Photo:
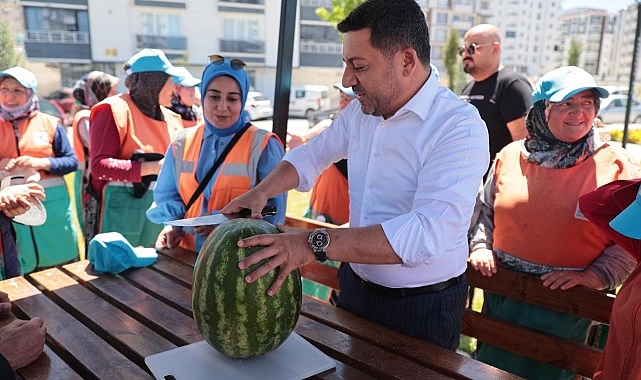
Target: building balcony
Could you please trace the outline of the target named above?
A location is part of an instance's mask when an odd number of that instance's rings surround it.
[[[37,30],[29,29],[25,31],[25,37],[24,44],[27,57],[32,60],[47,60],[56,62],[75,61],[87,61],[91,60],[91,47],[89,33],[85,32],[79,32],[55,30]]]
[[[136,45],[138,49],[147,48],[151,48],[163,50],[187,50],[187,38],[182,36],[168,36],[146,35],[136,35]]]
[[[242,40],[220,39],[220,50],[224,52],[243,53],[252,53],[265,54],[265,42],[257,40]]]

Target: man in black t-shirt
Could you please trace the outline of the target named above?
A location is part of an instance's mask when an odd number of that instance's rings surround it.
[[[459,52],[463,61],[464,71],[472,76],[473,80],[467,83],[461,92],[461,99],[468,101],[477,108],[488,129],[490,146],[490,157],[492,162],[497,152],[509,143],[526,137],[525,117],[532,104],[531,99],[532,87],[525,77],[501,65],[501,50],[499,30],[495,26],[487,24],[480,24],[467,31],[464,37],[464,43]]]

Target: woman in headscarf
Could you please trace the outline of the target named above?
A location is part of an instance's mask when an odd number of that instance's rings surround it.
[[[134,246],[152,246],[162,226],[148,222],[145,213],[152,201],[152,191],[147,191],[160,170],[163,154],[182,126],[181,117],[163,106],[169,104],[173,83],[171,77],[178,73],[162,51],[154,49],[143,49],[132,57],[125,65],[129,75],[126,80],[129,92],[107,98],[91,108],[90,121],[90,167],[89,192],[85,205],[85,237],[87,242],[98,232],[119,232]]]
[[[588,222],[578,208],[579,197],[601,185],[620,179],[636,178],[641,173],[639,167],[624,150],[595,139],[593,125],[602,98],[609,96],[606,90],[598,86],[591,75],[578,67],[568,66],[549,71],[537,82],[533,94],[533,105],[526,118],[527,138],[508,145],[499,152],[489,174],[482,196],[482,210],[471,241],[470,264],[484,275],[491,276],[503,266],[524,272],[539,275],[544,286],[554,289],[568,289],[578,285],[611,290],[622,283],[636,265],[634,259],[604,233]],[[584,342],[591,321],[516,301],[486,292],[483,312],[494,317],[578,342]],[[529,379],[574,379],[573,374],[486,344],[478,344],[477,359]]]
[[[79,162],[79,166],[74,178],[74,185],[76,205],[76,210],[80,226],[84,228],[84,212],[83,208],[84,190],[88,182],[89,174],[89,162],[88,162],[90,142],[90,110],[94,105],[108,97],[116,94],[120,79],[116,77],[101,71],[93,71],[86,74],[78,81],[74,87],[74,95],[79,100],[79,104],[73,116],[72,126],[73,134],[73,148]]]
[[[44,268],[75,260],[79,257],[77,232],[73,222],[73,209],[63,176],[77,169],[78,162],[60,120],[39,111],[39,102],[36,94],[38,83],[33,73],[21,67],[14,67],[0,72],[0,157],[0,168],[5,176],[22,176],[26,179],[39,175],[41,185],[45,188],[46,198],[43,203],[47,221],[40,225],[43,220],[22,221],[33,225],[14,223],[17,243],[23,273],[29,273],[38,268]]]
[[[147,212],[148,218],[157,223],[209,214],[215,214],[235,197],[245,192],[262,180],[280,161],[284,155],[283,144],[276,135],[251,125],[244,108],[250,86],[249,78],[243,61],[213,55],[203,73],[201,91],[204,119],[199,125],[183,130],[167,150],[163,167],[159,175],[153,205]],[[200,226],[193,229],[168,226],[159,234],[156,246],[172,248],[179,245],[187,249],[199,251],[203,243],[213,226]],[[284,221],[287,194],[283,193],[268,200],[268,204],[276,207],[277,215],[265,219],[273,224]],[[189,202],[201,182],[232,141],[236,141],[205,187],[192,204]]]

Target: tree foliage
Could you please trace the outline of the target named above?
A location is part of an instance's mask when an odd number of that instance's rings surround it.
[[[448,86],[454,93],[459,93],[464,81],[464,74],[458,53],[458,49],[460,44],[460,38],[458,30],[454,29],[450,29],[446,43],[443,49],[443,61],[448,79]]]
[[[573,37],[571,41],[568,53],[567,60],[567,64],[571,66],[579,66],[579,59],[582,52],[582,45],[579,40],[575,37]]]
[[[23,55],[15,51],[15,38],[12,32],[11,32],[9,23],[5,21],[0,21],[0,70],[4,70],[8,68],[21,65],[23,63],[24,59]]]
[[[315,9],[315,12],[318,17],[325,21],[331,22],[335,26],[341,21],[354,9],[366,0],[332,0],[332,8],[333,9],[329,10],[324,7],[319,7]]]

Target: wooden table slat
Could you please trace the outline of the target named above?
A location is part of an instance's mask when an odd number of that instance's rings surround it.
[[[159,335],[140,322],[84,287],[79,285],[76,281],[59,270],[54,268],[42,272],[34,273],[29,276],[38,287],[54,294],[61,305],[78,320],[95,332],[142,368],[146,368],[144,357],[178,347]]]
[[[34,294],[25,298],[13,293],[11,286],[4,286],[5,282],[0,282],[0,289],[8,294],[14,305],[22,313],[29,318],[39,316],[44,319],[47,327],[47,337],[48,345],[83,378],[110,378],[149,379],[149,374],[111,346],[79,321],[69,314],[45,295],[41,293],[24,278],[15,278],[22,288],[32,288],[28,293]],[[112,367],[111,363],[120,363]],[[24,295],[21,291],[19,294]]]
[[[443,372],[447,368],[451,368],[452,372],[446,372],[447,375],[454,377],[462,375],[472,379],[484,377],[491,373],[492,379],[518,379],[519,377],[475,360],[441,348],[435,345],[427,344],[423,341],[391,330],[381,330],[377,324],[333,306],[305,298],[302,310],[302,314],[348,334],[371,342],[386,349],[409,358],[424,365],[429,366]],[[376,331],[375,335],[371,331]]]
[[[344,333],[330,328],[304,316],[300,316],[296,328],[296,332],[312,343],[323,352],[363,371],[371,374],[380,379],[407,379],[411,378],[422,379],[449,379],[451,378],[397,355],[391,353],[379,347],[370,345],[359,339],[351,337]]]
[[[120,276],[108,275],[96,276],[89,266],[88,260],[63,266],[64,269],[75,276],[87,286],[89,286],[107,297],[137,319],[144,321],[146,325],[161,335],[178,345],[183,345],[197,342],[203,339],[201,334],[199,333],[191,316],[152,296],[135,286],[131,283],[123,280]],[[186,290],[184,297],[191,300],[191,292],[183,287],[178,294],[182,294]],[[148,267],[139,270],[151,271]]]

